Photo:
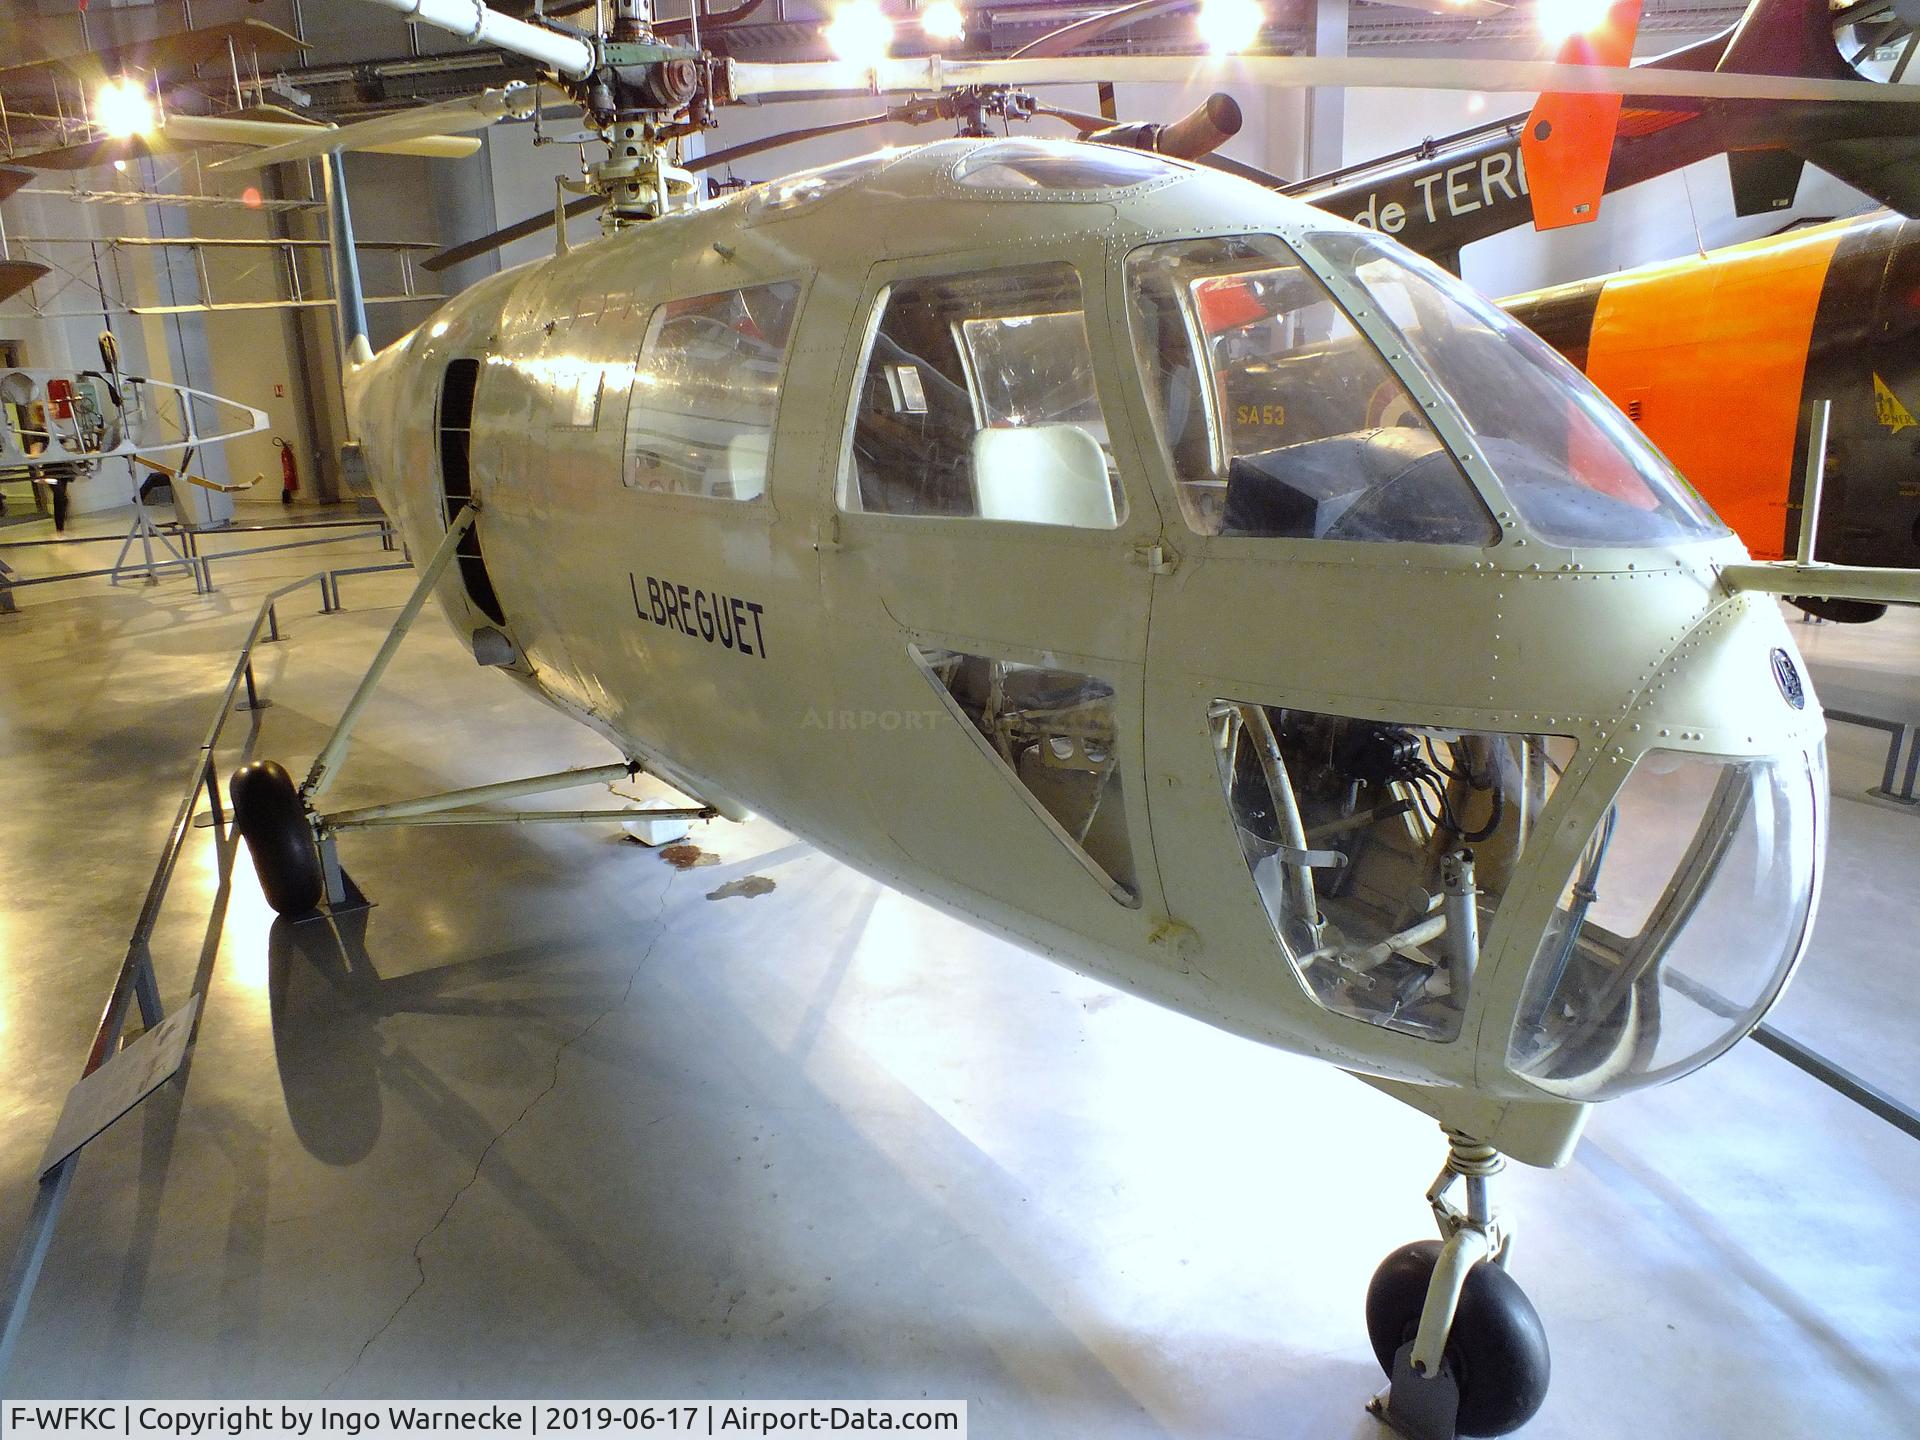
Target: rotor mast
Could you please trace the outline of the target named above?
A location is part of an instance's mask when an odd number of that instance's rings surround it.
[[[371,0],[415,21],[534,60],[578,103],[588,124],[608,146],[607,158],[587,166],[587,187],[604,198],[603,223],[608,229],[666,213],[692,196],[696,185],[690,173],[671,163],[666,147],[668,141],[704,128],[711,116],[709,60],[697,49],[667,43],[653,29],[653,0],[613,0],[610,27],[599,35],[572,34],[502,15],[477,0]]]

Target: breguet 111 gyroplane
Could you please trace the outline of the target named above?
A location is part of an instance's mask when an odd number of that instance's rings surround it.
[[[1547,346],[1454,278],[1383,236],[1199,164],[1206,124],[1116,129],[1114,144],[985,135],[982,120],[1030,117],[1036,83],[1189,77],[1201,61],[1128,57],[752,65],[720,58],[627,0],[600,34],[516,21],[454,0],[381,1],[540,61],[609,147],[585,180],[605,206],[606,238],[479,282],[377,356],[347,302],[349,414],[374,484],[423,566],[382,659],[431,596],[475,654],[606,738],[707,815],[764,813],[853,866],[1001,936],[1235,1034],[1331,1061],[1440,1121],[1448,1158],[1429,1196],[1442,1236],[1389,1256],[1367,1295],[1367,1331],[1391,1382],[1381,1411],[1413,1435],[1500,1434],[1525,1423],[1545,1397],[1549,1357],[1540,1319],[1506,1268],[1509,1231],[1487,1197],[1503,1159],[1563,1164],[1592,1104],[1695,1070],[1745,1035],[1780,993],[1805,945],[1819,883],[1827,800],[1821,713],[1772,594],[1815,592],[1822,580],[1758,564],[1623,416]],[[961,137],[855,159],[700,203],[676,149],[725,103],[842,91],[906,93]],[[274,909],[299,914],[343,893],[334,842],[352,829],[580,781],[583,771],[343,813],[323,804],[379,660],[302,781],[264,760],[234,777],[235,816]],[[1276,84],[1436,84],[1911,104],[1910,87],[1788,77],[1255,57],[1240,72]],[[248,157],[249,165],[498,117],[498,95],[365,122]],[[934,713],[935,724],[865,729],[807,722],[840,710]]]

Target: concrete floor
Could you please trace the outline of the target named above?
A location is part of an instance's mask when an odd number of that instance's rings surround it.
[[[758,823],[697,831],[717,864],[680,873],[609,828],[376,832],[352,841],[345,858],[378,907],[339,930],[272,924],[244,858],[225,892],[204,830],[185,857],[154,950],[169,1001],[211,976],[187,1085],[167,1088],[87,1151],[6,1391],[19,1396],[926,1396],[967,1398],[975,1436],[1379,1436],[1360,1406],[1381,1381],[1361,1325],[1363,1287],[1384,1252],[1431,1229],[1421,1197],[1442,1152],[1433,1126],[1348,1078],[1150,1008],[936,916]],[[1522,1226],[1516,1265],[1554,1340],[1554,1390],[1528,1436],[1920,1436],[1920,1146],[1746,1043],[1698,1077],[1603,1108],[1566,1171],[1510,1170],[1498,1193]],[[10,1254],[32,1196],[31,1172],[79,1064],[232,648],[274,579],[380,557],[363,541],[225,567],[220,593],[93,582],[28,591],[0,642],[0,1247]],[[1879,775],[1881,737],[1836,726],[1834,856],[1814,953],[1775,1021],[1900,1094],[1920,1098],[1920,1035],[1913,1018],[1920,815],[1860,798]],[[335,798],[366,802],[609,757],[601,743],[474,665],[437,621],[417,631],[371,712]],[[306,763],[406,590],[403,575],[349,581],[347,613],[319,617],[302,597],[259,668],[271,699],[251,751]],[[1920,669],[1920,616],[1860,629],[1799,628],[1814,659],[1911,688]],[[757,897],[711,898],[748,875],[775,882]]]

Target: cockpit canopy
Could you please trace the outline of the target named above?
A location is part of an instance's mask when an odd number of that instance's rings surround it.
[[[1331,229],[1306,236],[1298,248],[1270,234],[1216,237],[1146,245],[1127,257],[1126,278],[1135,353],[1186,520],[1198,533],[1225,536],[1492,545],[1503,535],[1497,510],[1553,545],[1645,546],[1711,538],[1725,531],[1674,470],[1614,408],[1543,343],[1453,278],[1364,232]]]

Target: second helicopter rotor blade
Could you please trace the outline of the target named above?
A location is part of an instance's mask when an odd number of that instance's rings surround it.
[[[904,119],[901,114],[889,112],[785,132],[745,142],[687,160],[682,168],[695,171],[727,164],[788,145],[852,130]]]
[[[553,226],[553,210],[549,207],[483,236],[437,252],[420,263],[423,270],[436,273]],[[569,219],[589,212],[603,205],[602,198],[596,194],[569,201],[563,209]]]
[[[1078,20],[1055,29],[1013,52],[1010,58],[1049,58],[1066,55],[1112,31],[1159,14],[1193,7],[1199,0],[1134,0],[1134,2]]]

